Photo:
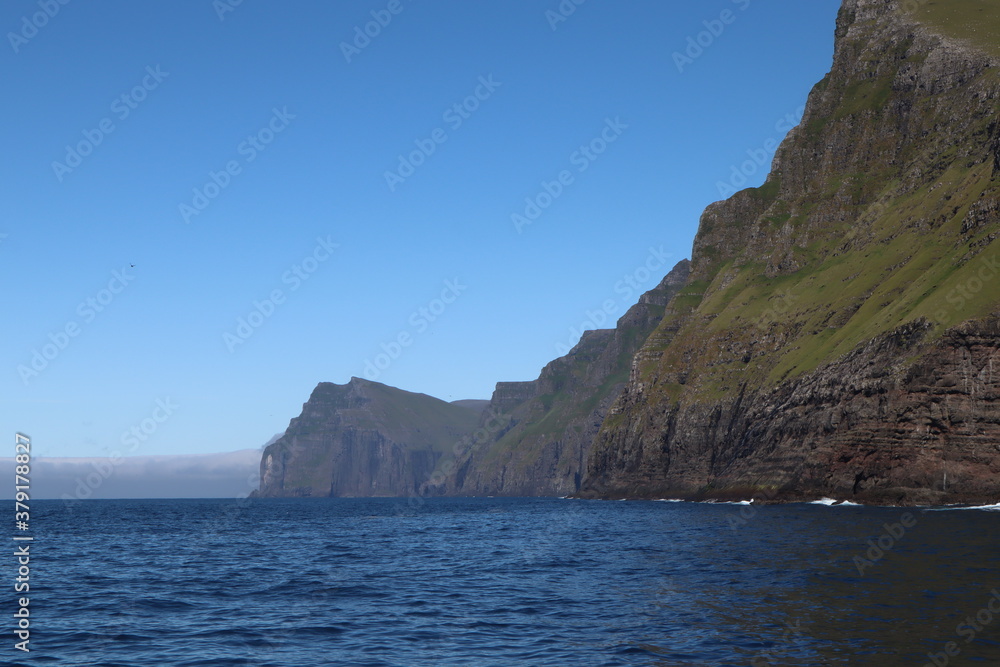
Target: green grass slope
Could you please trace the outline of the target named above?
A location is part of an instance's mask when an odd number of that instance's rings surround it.
[[[936,30],[949,37],[966,41],[971,45],[988,53],[995,58],[1000,59],[1000,3],[996,0],[924,0],[914,5],[904,5],[909,11],[909,15],[932,29]]]
[[[811,90],[802,123],[781,143],[766,183],[709,206],[701,219],[692,257],[692,280],[638,354],[638,374],[609,413],[596,440],[584,487],[595,493],[697,487],[754,457],[766,457],[778,445],[774,439],[758,439],[766,425],[747,423],[748,415],[784,416],[770,398],[799,386],[822,387],[824,382],[808,383],[874,340],[905,327],[925,332],[923,350],[965,323],[985,321],[1000,310],[1000,84],[995,57],[1000,49],[1000,0],[897,2],[889,0],[845,0],[839,16],[834,61],[830,72]],[[908,349],[872,361],[881,377],[905,377],[919,353]],[[787,478],[810,452],[794,451],[797,433],[788,432],[774,460]],[[828,448],[834,433],[850,443],[849,417],[831,419],[813,442]],[[799,405],[803,419],[788,428],[806,428],[807,415],[824,397]]]
[[[788,184],[780,162],[764,186],[737,195],[762,208],[762,214],[745,216],[742,208],[724,213],[725,225],[707,215],[700,229],[699,277],[697,310],[693,316],[668,318],[660,328],[681,328],[677,335],[667,337],[660,360],[643,368],[645,377],[669,378],[678,368],[697,367],[694,383],[659,382],[663,399],[714,400],[742,386],[768,386],[802,375],[903,324],[923,318],[933,323],[932,338],[963,321],[988,316],[1000,303],[1000,235],[996,206],[1000,195],[995,148],[997,125],[995,99],[970,105],[965,96],[985,97],[993,71],[969,72],[968,81],[943,94],[926,94],[916,85],[901,85],[901,73],[923,69],[928,54],[909,39],[859,53],[861,75],[827,78],[813,91],[810,112],[782,150],[790,171],[797,166],[788,154],[837,154],[817,161],[820,167]],[[1000,50],[1000,0],[962,0],[952,3],[928,3],[915,12],[925,25],[948,35],[977,36],[993,50]],[[749,251],[726,248],[712,238],[757,237]]]

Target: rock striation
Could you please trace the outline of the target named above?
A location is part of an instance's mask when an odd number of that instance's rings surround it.
[[[975,3],[960,1],[950,6],[949,30],[932,21],[935,4],[889,0],[845,0],[838,19],[833,68],[810,94],[803,119],[780,146],[765,184],[707,207],[693,249],[691,281],[677,298],[693,300],[664,319],[637,355],[630,378],[602,425],[589,460],[583,495],[607,497],[649,497],[795,499],[828,495],[862,501],[892,503],[951,502],[1000,499],[1000,378],[992,369],[1000,359],[1000,244],[1000,128],[996,56],[954,33],[963,12],[976,11]]]
[[[490,401],[450,403],[357,379],[346,385],[320,384],[286,433],[263,451],[260,496],[580,495],[589,497],[802,500],[825,496],[885,504],[996,502],[1000,497],[1000,48],[1000,20],[985,11],[982,0],[844,0],[837,22],[832,69],[810,92],[802,121],[780,145],[765,183],[708,206],[701,218],[690,261],[682,262],[618,321],[615,330],[588,331],[568,354],[550,363],[530,382],[499,382]]]

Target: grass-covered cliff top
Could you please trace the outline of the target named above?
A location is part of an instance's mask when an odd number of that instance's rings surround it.
[[[929,28],[946,36],[965,41],[989,54],[994,58],[1000,60],[1000,0],[926,0],[909,9],[910,15]]]
[[[293,421],[285,437],[274,444],[273,448],[287,447],[291,436],[351,428],[377,430],[397,443],[422,448],[430,447],[439,452],[449,451],[460,436],[475,429],[479,420],[480,408],[451,403],[423,394],[419,394],[354,377],[348,385],[322,383],[317,386],[300,416]]]

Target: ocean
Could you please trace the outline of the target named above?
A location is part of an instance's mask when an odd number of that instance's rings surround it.
[[[765,506],[665,502],[482,498],[429,500],[417,503],[388,499],[174,500],[32,501],[31,515],[30,546],[30,592],[6,594],[8,626],[0,664],[85,667],[362,666],[595,665],[719,666],[912,665],[1000,665],[1000,512],[985,510],[937,510],[801,504]],[[13,616],[21,596],[29,597],[29,654],[16,649]],[[19,564],[8,555],[2,570],[12,590]]]

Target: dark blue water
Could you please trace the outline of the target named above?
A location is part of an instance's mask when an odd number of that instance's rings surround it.
[[[31,654],[13,650],[14,636],[4,633],[0,664],[100,666],[552,665],[933,665],[929,653],[942,665],[1000,665],[1000,616],[988,611],[993,589],[1000,589],[1000,511],[911,511],[916,525],[882,538],[887,551],[869,561],[865,551],[907,510],[792,505],[752,508],[729,505],[529,499],[440,499],[413,510],[393,500],[290,500],[245,501],[149,501],[34,502],[31,572]],[[7,583],[14,579],[12,557],[2,562]],[[2,599],[14,611],[13,592]],[[962,625],[970,615],[978,630]]]

